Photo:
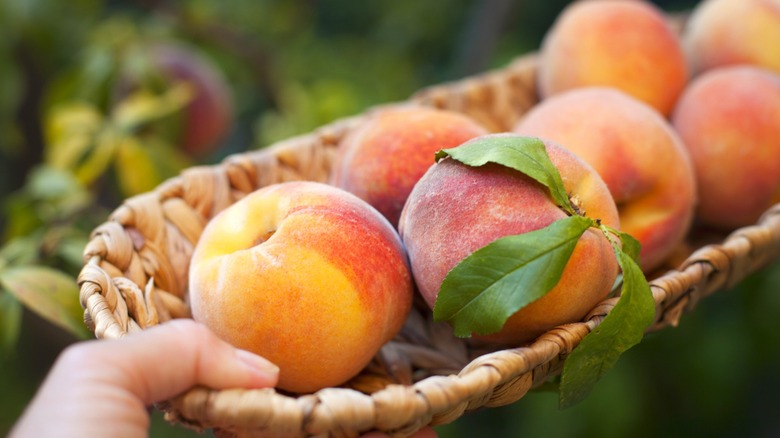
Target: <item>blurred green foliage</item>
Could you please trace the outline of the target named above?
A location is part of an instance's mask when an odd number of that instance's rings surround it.
[[[320,0],[235,0],[230,2],[150,0],[120,1],[78,0],[0,0],[0,271],[0,434],[4,434],[22,411],[59,352],[70,343],[89,337],[82,323],[76,278],[83,262],[81,254],[91,232],[124,198],[150,189],[187,166],[216,162],[229,154],[259,148],[381,103],[403,100],[418,89],[503,65],[513,57],[536,49],[556,15],[570,1],[476,0],[431,0],[423,2]],[[443,437],[483,435],[606,436],[773,435],[780,427],[776,416],[780,338],[773,319],[780,313],[780,266],[774,264],[731,291],[708,298],[676,328],[652,334],[620,360],[584,402],[568,410],[558,411],[554,393],[534,392],[510,406],[476,412],[438,430]],[[162,42],[185,43],[215,67],[229,85],[233,109],[228,132],[205,153],[194,153],[181,145],[186,111],[196,97],[190,83],[161,74],[149,57],[149,47]],[[167,425],[155,413],[152,436],[194,436],[192,431]],[[666,10],[689,10],[696,1],[657,1]]]

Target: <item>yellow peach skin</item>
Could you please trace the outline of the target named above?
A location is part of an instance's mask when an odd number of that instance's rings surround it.
[[[670,113],[688,78],[688,68],[680,40],[666,20],[661,10],[646,1],[600,0],[574,2],[565,8],[545,36],[540,49],[538,82],[540,95],[545,98],[570,89],[587,86],[608,86],[617,88],[652,106],[666,116]]]
[[[606,183],[619,209],[621,229],[636,238],[642,245],[640,263],[646,273],[658,267],[684,239],[692,224],[696,194],[694,170],[688,153],[679,137],[665,118],[653,108],[619,90],[603,87],[586,87],[565,92],[542,101],[525,116],[514,129],[517,133],[550,139],[572,151],[593,167]]]
[[[706,0],[699,3],[693,10],[683,33],[684,46],[693,72],[697,74],[713,68],[739,64],[748,64],[770,69],[780,74],[780,0]]]
[[[374,111],[366,121],[349,134],[339,146],[337,160],[331,179],[332,184],[355,194],[376,208],[395,226],[407,197],[418,180],[433,163],[435,154],[438,150],[454,147],[476,136],[487,134],[486,128],[464,115],[456,112],[425,107],[409,106],[384,107]]]
[[[442,281],[453,267],[474,251],[501,237],[520,234],[546,227],[554,221],[566,217],[566,213],[556,205],[544,187],[517,171],[495,164],[471,167],[448,158],[440,161],[428,170],[412,191],[401,215],[399,231],[406,246],[416,284],[429,306],[434,306]],[[515,344],[529,341],[554,326],[579,320],[609,293],[619,271],[613,249],[601,232],[591,229],[586,232],[577,244],[558,284],[546,295],[511,316],[501,331],[485,338],[500,343]],[[569,151],[549,141],[545,141],[550,158],[561,174],[566,191],[588,217],[601,219],[604,224],[618,228],[619,220],[615,204],[605,184],[593,169]]]
[[[280,366],[279,387],[287,391],[303,393],[341,384],[358,373],[385,343],[395,335],[403,324],[411,305],[413,286],[405,252],[396,231],[375,209],[348,192],[321,183],[307,182],[289,182],[266,187],[250,194],[212,219],[202,233],[190,264],[189,299],[194,319],[207,325],[219,336],[240,348],[253,351]]]
[[[672,122],[689,151],[695,168],[700,201],[695,215],[701,223],[717,228],[728,230],[755,223],[763,212],[775,203],[780,202],[780,75],[765,69],[745,65],[712,69],[695,78],[681,98],[672,118]]]

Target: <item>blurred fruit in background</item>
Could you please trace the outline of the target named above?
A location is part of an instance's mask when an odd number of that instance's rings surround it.
[[[700,2],[692,9],[688,25],[683,36],[686,50],[694,75],[715,68],[738,64],[750,64],[772,70],[780,73],[780,2],[773,0],[705,0]]]
[[[232,128],[233,118],[233,103],[232,92],[222,73],[213,62],[199,54],[196,48],[182,43],[165,42],[143,46],[137,49],[145,59],[146,71],[138,72],[129,72],[121,78],[119,97],[144,88],[142,84],[158,82],[165,84],[182,82],[189,87],[190,98],[182,109],[181,120],[175,141],[185,152],[194,157],[202,157],[216,150]]]

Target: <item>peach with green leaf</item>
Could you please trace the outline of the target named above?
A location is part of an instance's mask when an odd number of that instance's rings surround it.
[[[494,134],[478,137],[457,147],[437,152],[437,161],[420,180],[410,195],[401,216],[399,231],[406,246],[415,280],[424,299],[433,309],[434,320],[450,322],[456,336],[478,335],[483,341],[512,345],[527,343],[556,326],[579,321],[613,290],[618,272],[622,271],[619,302],[595,330],[583,339],[584,348],[576,348],[567,363],[574,372],[564,371],[561,390],[561,404],[568,405],[580,400],[596,380],[614,364],[620,354],[641,340],[645,329],[653,321],[655,306],[647,282],[636,261],[639,251],[638,241],[620,231],[617,208],[605,184],[593,168],[569,151],[553,142],[512,134]]]
[[[654,318],[655,306],[647,281],[637,263],[639,243],[629,235],[619,231],[617,209],[607,188],[593,168],[569,151],[552,142],[506,133],[482,136],[437,154],[437,163],[427,171],[410,195],[402,214],[399,231],[408,250],[413,274],[423,297],[433,309],[434,320],[446,321],[452,325],[455,335],[467,337],[475,334],[483,341],[514,345],[529,342],[553,327],[579,321],[612,291],[618,271],[622,271],[619,300],[594,331],[588,334],[570,354],[562,375],[559,397],[562,406],[568,406],[582,399],[605,372],[612,367],[622,353],[642,340],[644,331]]]
[[[461,261],[474,254],[488,261],[487,270],[505,262],[509,264],[506,269],[520,276],[526,275],[539,280],[539,284],[555,279],[548,276],[553,265],[562,268],[560,279],[553,282],[552,290],[537,291],[542,297],[532,300],[521,297],[524,307],[512,315],[503,326],[487,318],[482,321],[492,326],[475,330],[479,335],[501,330],[490,335],[493,340],[510,343],[527,342],[556,325],[579,320],[597,303],[609,294],[619,271],[610,241],[595,229],[589,229],[579,236],[576,227],[559,240],[546,240],[543,235],[529,245],[537,248],[566,247],[570,253],[567,264],[551,261],[566,254],[553,252],[527,257],[505,248],[495,251],[499,257],[484,258],[477,250],[503,237],[527,234],[544,228],[573,214],[560,207],[563,202],[570,202],[574,211],[583,212],[606,226],[619,228],[619,219],[616,206],[606,186],[595,170],[573,154],[555,143],[509,134],[495,134],[477,138],[447,152],[453,153],[476,148],[487,151],[484,165],[474,167],[449,157],[439,160],[420,180],[410,195],[401,216],[399,231],[406,247],[418,289],[426,301],[435,310],[440,304],[440,289],[446,286],[446,277]],[[529,176],[493,161],[490,154],[501,154],[504,149],[510,157],[519,154],[511,150],[516,143],[532,143],[549,154],[549,159],[560,173],[562,184],[557,200],[550,196],[544,186]],[[502,294],[507,282],[498,284],[489,292]],[[476,291],[476,299],[490,301],[490,295]],[[513,269],[514,264],[529,265],[527,269]],[[465,281],[459,287],[470,288],[475,284]],[[466,334],[456,325],[456,333]]]

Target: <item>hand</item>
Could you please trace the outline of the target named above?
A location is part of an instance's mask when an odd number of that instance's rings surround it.
[[[273,387],[278,379],[278,368],[267,360],[248,352],[236,349],[220,339],[205,327],[190,320],[182,319],[172,321],[114,341],[92,341],[75,344],[67,348],[58,358],[38,392],[10,434],[12,438],[54,436],[65,437],[108,436],[147,437],[150,418],[146,407],[156,402],[168,399],[196,385],[201,385],[216,389]]]

